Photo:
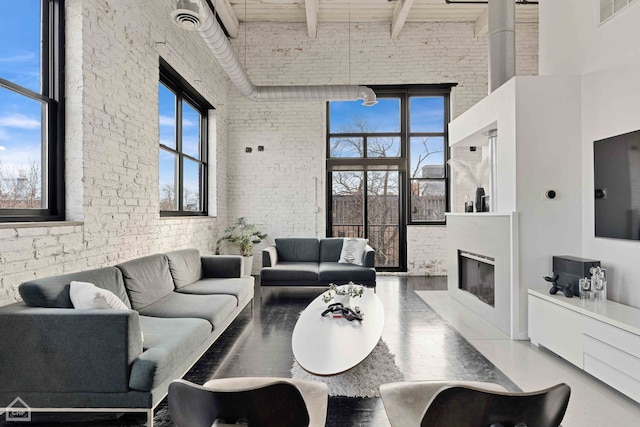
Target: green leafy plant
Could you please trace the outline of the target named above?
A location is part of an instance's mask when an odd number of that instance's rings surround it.
[[[234,224],[224,230],[223,236],[217,240],[215,253],[219,255],[222,243],[225,242],[235,247],[240,251],[241,255],[246,257],[251,256],[254,245],[258,244],[266,238],[267,234],[259,231],[255,224],[248,223],[246,217],[239,217]]]
[[[356,285],[354,282],[350,281],[347,285],[338,286],[333,283],[329,284],[329,290],[324,293],[322,297],[323,302],[327,303],[331,301],[336,295],[347,295],[353,298],[360,297],[364,294],[364,286],[360,285]]]

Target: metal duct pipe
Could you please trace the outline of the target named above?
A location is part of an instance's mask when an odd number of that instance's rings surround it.
[[[515,2],[512,0],[488,0],[488,7],[489,49],[489,94],[510,79],[515,76]]]
[[[273,102],[288,102],[347,100],[363,99],[363,105],[369,106],[377,104],[376,96],[373,90],[365,86],[345,85],[317,86],[255,86],[249,78],[237,55],[208,6],[202,4],[200,0],[178,0],[176,10],[171,14],[177,25],[184,29],[191,30],[197,30],[210,50],[230,79],[244,96],[254,101]]]

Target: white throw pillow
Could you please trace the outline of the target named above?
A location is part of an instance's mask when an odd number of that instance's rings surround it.
[[[339,263],[348,263],[356,265],[363,265],[363,259],[366,246],[368,242],[368,239],[352,238],[344,238],[342,250],[340,256]]]
[[[70,299],[75,309],[105,309],[128,310],[130,309],[113,293],[105,289],[99,288],[92,283],[73,281],[70,284]]]

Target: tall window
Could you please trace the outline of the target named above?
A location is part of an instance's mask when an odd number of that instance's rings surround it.
[[[372,107],[362,106],[360,101],[333,101],[328,106],[327,159],[329,210],[327,220],[328,236],[365,237],[376,250],[376,266],[388,270],[406,270],[406,224],[443,224],[448,206],[448,187],[446,161],[448,157],[447,130],[450,85],[426,86],[413,86],[401,87],[373,87],[378,96],[378,104]]]
[[[159,93],[159,196],[161,216],[198,215],[207,215],[207,110],[214,108],[165,62],[161,60],[160,72]]]
[[[63,158],[63,80],[64,64],[63,41],[64,37],[63,18],[63,0],[0,1],[1,10],[0,17],[0,222],[62,220],[64,215]]]

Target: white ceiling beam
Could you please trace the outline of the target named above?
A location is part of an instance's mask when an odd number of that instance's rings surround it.
[[[397,39],[406,21],[407,17],[414,2],[414,0],[400,0],[396,6],[391,26],[391,39]]]
[[[306,17],[308,32],[308,36],[315,39],[317,37],[318,11],[318,0],[305,0]]]
[[[233,10],[229,0],[211,0],[211,4],[213,4],[215,11],[216,15],[218,15],[221,22],[231,38],[237,38],[239,33],[239,21],[234,11]]]
[[[478,38],[487,35],[488,31],[488,8],[486,8],[476,20],[475,23],[475,37]]]

